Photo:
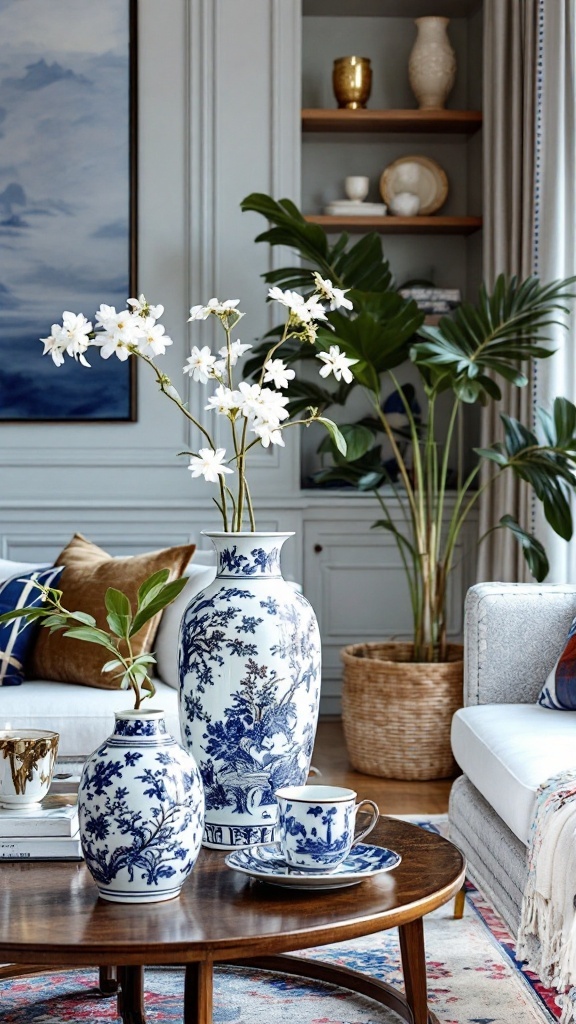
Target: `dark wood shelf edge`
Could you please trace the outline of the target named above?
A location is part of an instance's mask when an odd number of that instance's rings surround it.
[[[477,110],[378,110],[362,109],[358,110],[315,108],[304,108],[301,113],[303,131],[318,132],[417,132],[473,134],[482,127],[482,112]]]
[[[305,220],[309,223],[318,225],[329,231],[348,231],[353,233],[375,231],[382,233],[411,234],[446,234],[469,235],[482,228],[482,217],[472,216],[431,216],[403,217],[391,216],[369,217],[340,217],[325,215],[306,215]]]

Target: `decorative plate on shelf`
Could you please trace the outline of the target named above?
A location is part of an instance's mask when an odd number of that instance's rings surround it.
[[[357,884],[365,879],[394,869],[401,861],[400,855],[391,850],[366,844],[357,844],[341,864],[327,873],[309,872],[302,868],[294,868],[287,864],[283,857],[279,843],[249,847],[236,851],[226,857],[225,862],[230,868],[269,884],[297,889],[318,890],[333,889],[351,886]]]
[[[380,179],[380,193],[385,203],[389,205],[396,195],[407,192],[417,194],[420,200],[419,216],[435,213],[445,202],[448,192],[448,181],[446,173],[436,161],[424,156],[415,155],[400,158],[385,168]]]

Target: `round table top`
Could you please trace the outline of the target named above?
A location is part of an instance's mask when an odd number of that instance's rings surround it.
[[[223,852],[203,849],[178,898],[162,903],[128,905],[101,900],[85,864],[57,861],[0,863],[0,962],[73,965],[181,963],[212,959],[216,961],[284,952],[343,940],[411,922],[445,902],[460,889],[464,878],[464,860],[457,848],[440,836],[403,821],[383,817],[369,837],[371,843],[395,850],[402,855],[402,863],[393,871],[370,878],[352,887],[323,891],[301,891],[264,884],[225,866]]]

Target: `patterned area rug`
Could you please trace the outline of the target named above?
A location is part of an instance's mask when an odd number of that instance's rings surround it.
[[[425,918],[425,928],[430,1006],[442,1024],[555,1024],[560,1015],[552,994],[515,961],[513,940],[498,917],[477,890],[469,887],[464,920],[454,921],[450,903]],[[220,968],[216,972],[214,1024],[397,1024],[398,1016],[369,1000],[335,987],[288,976],[243,969]],[[8,980],[0,984],[0,1024],[64,1024],[88,1021],[92,1024],[111,1024],[118,1021],[115,997],[103,997],[96,992],[96,972],[86,970]],[[349,942],[305,951],[304,955],[361,971],[403,988],[397,934],[392,930]],[[183,970],[151,969],[146,972],[146,1007],[149,1024],[182,1024]]]

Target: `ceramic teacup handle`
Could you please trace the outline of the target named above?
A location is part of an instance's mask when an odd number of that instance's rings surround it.
[[[352,844],[353,847],[363,840],[370,833],[377,823],[379,816],[379,809],[376,803],[371,800],[367,799],[357,804],[355,809],[357,814],[367,804],[372,810],[372,817],[368,825],[357,834],[355,834]]]

